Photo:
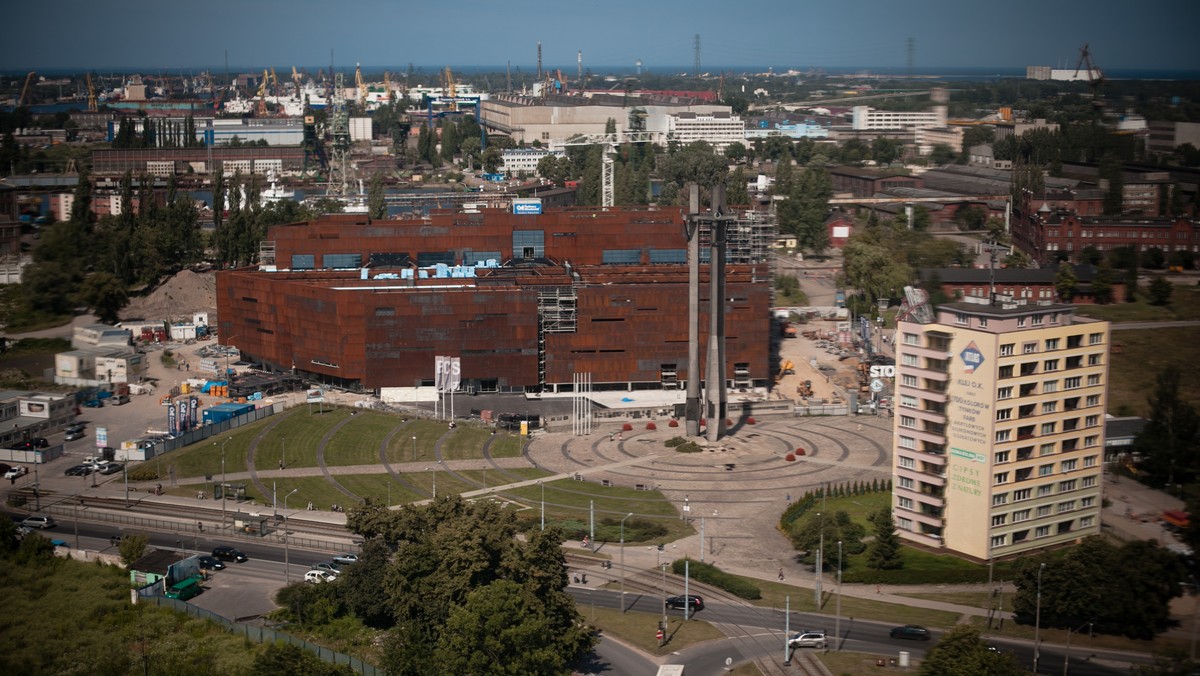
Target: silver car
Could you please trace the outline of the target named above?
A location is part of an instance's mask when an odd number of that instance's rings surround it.
[[[794,649],[808,647],[823,649],[827,648],[827,639],[824,631],[816,630],[811,630],[798,633],[791,638],[788,642],[789,647]]]

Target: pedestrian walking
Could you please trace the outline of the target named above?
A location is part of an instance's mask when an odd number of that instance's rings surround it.
[[[202,521],[197,523],[197,528],[198,532],[203,532],[204,528],[203,529],[203,525]]]
[[[778,577],[779,581],[783,581],[785,579],[784,570],[783,568],[780,568],[778,575]]]

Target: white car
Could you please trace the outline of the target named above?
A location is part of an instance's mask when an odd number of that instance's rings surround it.
[[[4,475],[4,479],[13,480],[22,476],[28,473],[28,469],[23,466],[12,466]]]
[[[827,639],[824,631],[814,630],[811,630],[798,633],[788,640],[788,644],[790,648],[795,649],[806,647],[810,647],[824,649],[827,647]]]
[[[310,570],[305,574],[304,581],[310,583],[321,583],[336,580],[336,576],[323,570]]]

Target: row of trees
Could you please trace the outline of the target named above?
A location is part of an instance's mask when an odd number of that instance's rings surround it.
[[[278,600],[289,620],[317,634],[358,622],[382,632],[382,668],[397,674],[428,674],[435,673],[542,674],[561,673],[593,647],[597,639],[578,612],[572,598],[565,592],[567,577],[562,533],[556,528],[527,531],[521,539],[515,514],[488,501],[465,502],[456,496],[396,511],[372,503],[348,513],[348,528],[365,539],[360,560],[333,582],[321,585],[296,584],[281,591]]]
[[[184,148],[203,147],[203,141],[197,137],[194,116],[188,115],[182,121],[171,118],[150,118],[142,114],[139,118],[121,117],[117,131],[114,136],[112,147],[120,149],[141,148]],[[140,132],[136,127],[139,121],[141,126]]]

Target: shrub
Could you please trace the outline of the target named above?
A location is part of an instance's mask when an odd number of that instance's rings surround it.
[[[146,464],[142,464],[128,471],[128,479],[132,481],[154,481],[160,478],[158,471],[154,465]]]
[[[687,566],[690,577],[698,581],[715,586],[731,593],[743,599],[754,600],[761,598],[761,591],[756,585],[749,581],[723,571],[711,564],[694,561],[690,561]],[[685,573],[685,560],[675,560],[672,565],[672,571],[679,576]]]

